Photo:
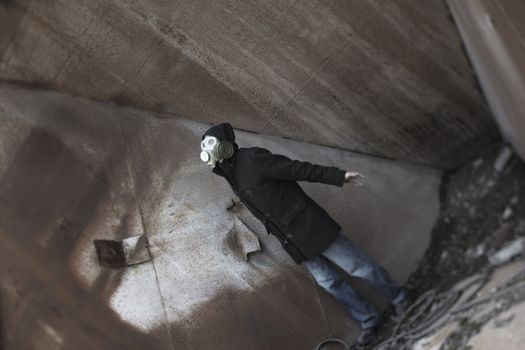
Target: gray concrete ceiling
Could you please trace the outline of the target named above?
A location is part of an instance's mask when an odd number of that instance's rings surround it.
[[[498,137],[498,133],[477,86],[444,1],[397,0],[338,1],[322,0],[252,1],[124,0],[49,0],[45,1],[18,0],[0,2],[0,79],[44,84],[63,92],[157,111],[205,122],[230,121],[237,128],[386,157],[450,168],[455,167],[482,151],[488,143]]]

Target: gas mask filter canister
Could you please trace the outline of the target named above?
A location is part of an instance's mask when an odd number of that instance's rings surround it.
[[[207,163],[212,169],[216,164],[216,163],[229,158],[233,155],[234,149],[232,143],[226,140],[220,141],[215,137],[207,135],[201,142],[201,150],[200,157],[202,161]]]

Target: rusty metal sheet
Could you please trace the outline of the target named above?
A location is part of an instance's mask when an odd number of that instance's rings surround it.
[[[142,235],[136,235],[120,240],[94,240],[96,250],[100,265],[110,267],[124,267],[137,264],[151,260],[151,256],[148,247],[148,242],[146,236]]]

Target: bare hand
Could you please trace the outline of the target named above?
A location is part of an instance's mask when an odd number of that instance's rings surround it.
[[[366,180],[364,176],[358,172],[348,171],[345,174],[345,183],[350,183],[357,186],[363,186]]]

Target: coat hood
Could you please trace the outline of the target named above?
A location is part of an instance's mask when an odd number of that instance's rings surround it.
[[[226,175],[231,178],[234,175],[232,170],[235,164],[236,160],[237,153],[239,148],[235,141],[235,135],[233,127],[230,123],[222,123],[213,126],[206,131],[202,136],[201,139],[204,139],[207,135],[216,137],[220,141],[226,140],[232,143],[234,147],[234,153],[232,157],[221,162],[216,165],[213,169],[214,173],[222,176]]]
[[[216,137],[220,141],[226,140],[233,144],[235,152],[238,150],[238,146],[235,141],[235,135],[234,130],[230,123],[222,123],[213,126],[206,131],[202,136],[201,139],[204,139],[207,135]]]

